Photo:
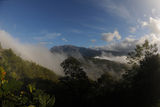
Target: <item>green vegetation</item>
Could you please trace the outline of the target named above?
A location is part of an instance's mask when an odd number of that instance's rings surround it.
[[[53,72],[34,63],[27,61],[22,60],[21,58],[17,56],[10,50],[6,50],[0,49],[0,104],[4,107],[59,107],[63,107],[67,106],[72,107],[95,107],[99,106],[106,107],[160,107],[160,83],[159,85],[160,77],[160,56],[157,50],[157,45],[150,45],[147,40],[143,45],[137,45],[136,49],[128,55],[128,63],[130,66],[127,71],[123,74],[121,79],[116,79],[106,71],[98,80],[94,81],[88,78],[82,66],[81,62],[72,57],[70,57],[64,61],[61,65],[63,67],[65,76],[61,77],[56,76]]]
[[[83,79],[78,79],[78,78],[75,73],[79,74],[79,72],[84,73],[85,73],[81,68],[81,64],[73,58],[72,57],[63,62],[62,65],[66,74],[66,76],[60,79],[60,81],[58,84],[57,89],[55,92],[56,98],[57,103],[54,105],[60,107],[64,106],[81,107],[95,107],[99,106],[108,107],[119,107],[117,106],[124,107],[159,107],[160,93],[160,83],[159,85],[160,77],[160,56],[157,52],[157,48],[156,45],[150,45],[147,40],[145,43],[141,45],[137,45],[136,50],[128,54],[128,64],[132,67],[129,67],[127,71],[123,74],[122,78],[118,80],[113,77],[109,74],[107,72],[100,77],[100,78],[96,81],[89,80],[84,74],[81,78],[85,78]]]
[[[88,58],[88,61],[92,61],[94,65],[95,64],[98,68],[98,69],[104,71],[104,72],[108,72],[108,71],[112,70],[118,73],[119,72],[125,70],[129,69],[128,68],[128,65],[124,63],[121,63],[107,60],[103,59],[93,58]]]
[[[19,56],[17,56],[13,53],[11,49],[8,49],[4,50],[0,50],[0,66],[4,68],[7,71],[8,75],[9,76],[17,79],[21,79],[28,78],[33,79],[37,78],[46,79],[54,81],[57,81],[58,79],[57,75],[54,72],[47,69],[34,63],[27,61],[22,60]]]
[[[51,107],[54,105],[55,99],[54,95],[52,94],[50,95],[45,92],[45,90],[39,89],[35,87],[38,86],[39,86],[38,80],[45,81],[57,82],[58,80],[58,76],[54,74],[55,73],[51,71],[34,63],[27,61],[22,60],[21,58],[17,56],[9,49],[3,50],[5,49],[0,48],[0,100],[1,102],[0,103],[2,107],[47,107]]]
[[[31,84],[28,84],[28,86],[23,86],[22,88],[23,82],[19,81],[14,79],[6,80],[6,73],[4,69],[2,68],[0,68],[0,103],[2,107],[25,107],[29,106],[36,107],[52,107],[54,105],[55,99],[53,96],[51,96],[39,89],[35,89],[37,88],[33,85]],[[26,88],[24,91],[23,87]]]

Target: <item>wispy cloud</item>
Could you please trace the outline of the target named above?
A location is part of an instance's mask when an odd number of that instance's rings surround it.
[[[50,40],[55,38],[61,36],[61,33],[57,33],[53,32],[54,33],[50,33],[46,32],[48,33],[43,34],[43,36],[38,36],[34,37],[34,39],[39,41],[48,40],[49,39]]]
[[[34,62],[40,65],[52,70],[59,75],[63,75],[62,68],[61,69],[60,64],[65,58],[65,56],[60,54],[54,54],[49,51],[48,48],[43,47],[45,46],[38,45],[34,45],[29,43],[25,43],[25,44],[21,42],[16,38],[12,38],[14,37],[12,36],[7,32],[3,30],[0,30],[0,38],[1,38],[0,40],[2,47],[7,49],[11,49],[18,55],[24,59],[27,60]],[[45,43],[44,41],[43,43]]]
[[[114,0],[91,0],[89,1],[93,2],[102,9],[107,12],[110,12],[116,15],[126,19],[126,18],[130,18],[131,16],[130,12],[126,5],[125,5],[121,3],[119,3]]]
[[[65,38],[62,38],[62,41],[67,42],[69,41]]]
[[[38,43],[41,45],[52,45],[54,43],[52,42],[42,41]]]
[[[77,29],[71,29],[71,32],[74,33],[82,33],[82,31]]]

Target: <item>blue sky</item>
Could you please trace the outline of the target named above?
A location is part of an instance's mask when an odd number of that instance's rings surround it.
[[[138,38],[148,33],[148,29],[141,27],[143,22],[148,21],[150,17],[158,18],[159,16],[158,10],[160,10],[159,6],[157,4],[159,3],[158,0],[153,0],[152,2],[149,0],[140,0],[142,1],[137,0],[133,1],[134,0],[0,0],[0,29],[4,30],[9,33],[14,37],[19,39],[22,42],[27,43],[38,44],[42,44],[49,48],[56,45],[60,45],[69,44],[73,45],[89,47],[98,46],[104,46],[111,43],[120,42],[124,40],[125,38],[130,37]]]

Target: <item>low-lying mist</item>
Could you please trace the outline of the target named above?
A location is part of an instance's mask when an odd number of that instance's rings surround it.
[[[102,52],[101,56],[96,56],[95,58],[101,59],[105,59],[108,60],[122,63],[127,63],[127,59],[126,61],[127,56],[123,55],[124,56],[115,56],[111,54],[113,53],[108,53]]]
[[[67,58],[65,57],[67,56],[60,54],[51,53],[49,49],[43,46],[39,45],[34,45],[26,43],[22,43],[17,39],[11,36],[10,34],[3,30],[0,30],[0,42],[2,46],[2,48],[7,49],[11,48],[16,54],[17,55],[26,60],[28,60],[36,63],[53,71],[57,74],[59,75],[63,75],[63,70],[60,66],[60,63]]]

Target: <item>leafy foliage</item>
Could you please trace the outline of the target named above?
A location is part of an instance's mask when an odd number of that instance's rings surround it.
[[[55,73],[43,67],[31,62],[22,60],[22,59],[14,54],[11,49],[7,49],[9,50],[4,50],[1,52],[2,56],[2,59],[0,59],[0,66],[2,66],[6,71],[7,69],[8,74],[9,74],[8,76],[20,79],[27,78],[32,78],[30,79],[37,78],[48,79],[53,81],[57,81],[58,78],[57,75],[53,74]]]
[[[52,107],[54,105],[55,101],[55,97],[53,96],[51,96],[39,89],[36,89],[35,85],[31,84],[28,84],[28,89],[26,86],[27,90],[22,90],[22,82],[15,80],[11,80],[4,82],[6,73],[2,67],[1,69],[1,80],[0,97],[2,107],[24,107],[28,106],[39,107]]]
[[[34,83],[30,84],[32,79],[39,78],[48,80],[52,81],[57,82],[58,77],[51,71],[47,69],[33,63],[26,61],[22,60],[21,58],[17,56],[9,49],[3,50],[5,49],[0,49],[0,105],[3,107],[28,107],[26,106],[33,107],[51,107],[53,106],[55,102],[55,98],[53,94],[49,95],[49,94],[44,92],[43,90],[39,89],[36,88],[37,83],[33,84]],[[43,99],[43,103],[42,101]]]
[[[135,64],[139,64],[141,60],[144,60],[142,59],[150,57],[156,54],[158,50],[157,46],[155,43],[154,45],[150,44],[149,43],[147,39],[144,44],[140,45],[137,45],[134,51],[133,51],[128,54],[129,56],[128,55],[129,64],[133,64],[131,65]]]
[[[62,62],[61,66],[63,67],[65,75],[68,76],[73,79],[86,79],[87,77],[85,72],[83,71],[81,63],[79,61],[72,57],[70,57],[67,59],[63,62]]]

